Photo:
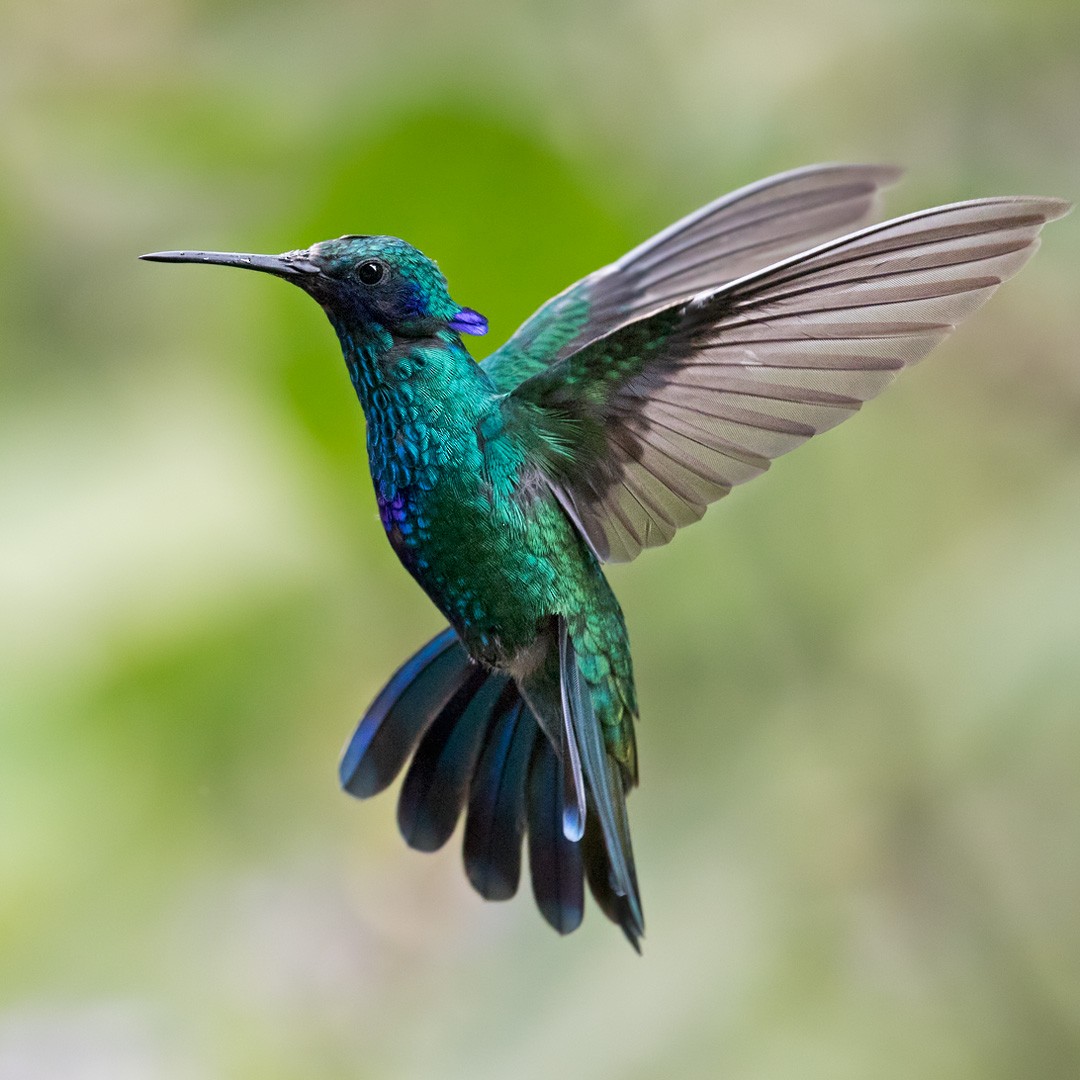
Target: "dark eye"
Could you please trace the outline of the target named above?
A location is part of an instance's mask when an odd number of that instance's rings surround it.
[[[370,260],[364,262],[359,265],[356,272],[359,279],[362,283],[368,286],[374,285],[380,282],[385,275],[386,269],[382,263],[374,260]]]

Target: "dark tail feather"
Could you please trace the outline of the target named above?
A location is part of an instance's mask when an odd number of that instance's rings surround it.
[[[629,942],[637,953],[641,955],[640,938],[644,931],[639,920],[640,911],[636,915],[627,896],[619,894],[612,885],[612,870],[600,825],[594,813],[589,813],[583,845],[583,858],[586,876],[592,893],[600,908],[608,918],[620,926]],[[637,893],[637,883],[632,862],[630,868],[633,895]]]
[[[341,785],[351,794],[360,798],[367,798],[381,791],[393,781],[422,735],[463,684],[474,666],[455,632],[449,628],[422,648],[396,672],[365,714],[346,748],[339,769]]]
[[[534,896],[544,918],[561,934],[568,934],[579,926],[583,916],[584,898],[581,844],[567,840],[563,828],[563,811],[565,803],[563,772],[549,740],[543,737],[537,740],[528,780],[528,818],[530,865]]]
[[[513,702],[494,723],[475,773],[470,792],[463,851],[466,873],[475,890],[487,900],[505,900],[515,895],[520,878],[522,842],[525,825],[525,780],[538,731],[535,719],[518,694],[516,686],[511,683],[503,694],[503,699],[512,693]]]
[[[594,709],[590,688],[582,676],[576,653],[564,620],[559,620],[559,651],[563,707],[568,713],[567,726],[571,728],[579,747],[582,771],[588,784],[591,801],[606,851],[605,863],[609,880],[608,889],[626,902],[619,907],[628,913],[633,931],[632,943],[644,934],[644,925],[637,885],[625,801],[625,789],[622,771],[607,751],[601,726]],[[630,932],[621,918],[616,919],[629,937]]]
[[[460,816],[484,741],[498,706],[507,707],[501,698],[509,681],[507,676],[476,666],[471,669],[461,687],[441,711],[422,738],[405,777],[398,802],[398,822],[402,835],[410,846],[423,851],[436,851],[449,839]]]

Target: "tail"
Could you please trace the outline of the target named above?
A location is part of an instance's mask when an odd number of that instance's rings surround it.
[[[587,851],[593,855],[587,862],[590,884],[597,901],[608,916],[621,925],[631,944],[639,950],[638,938],[644,934],[644,923],[634,865],[625,801],[628,781],[619,765],[608,752],[603,728],[596,712],[592,690],[584,675],[566,620],[559,618],[559,657],[561,704],[566,731],[564,737],[566,743],[576,742],[583,775],[590,794],[590,817],[586,827]]]
[[[620,782],[616,798],[587,763],[584,778],[602,797],[592,799],[583,840],[576,842],[566,836],[564,814],[568,800],[566,769],[512,679],[473,662],[453,629],[448,629],[428,643],[396,672],[361,720],[339,765],[342,787],[357,798],[368,798],[387,788],[412,756],[399,796],[397,821],[406,843],[419,850],[435,851],[448,841],[463,810],[467,810],[463,848],[465,870],[471,884],[486,900],[507,900],[516,894],[520,880],[522,848],[526,830],[533,892],[544,919],[562,935],[577,929],[583,917],[585,878],[603,912],[620,926],[636,950],[643,931]],[[612,861],[606,839],[612,819],[617,833],[626,839]]]

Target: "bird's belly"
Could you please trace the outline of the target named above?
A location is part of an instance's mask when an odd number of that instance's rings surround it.
[[[391,544],[399,558],[462,637],[473,656],[497,667],[510,668],[533,643],[554,614],[564,609],[562,593],[570,579],[588,571],[584,561],[589,555],[554,499],[537,499],[525,504],[510,499],[492,500],[479,491],[467,493],[402,489],[388,500],[379,499],[380,515]]]

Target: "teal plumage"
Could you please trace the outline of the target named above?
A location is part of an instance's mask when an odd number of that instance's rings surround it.
[[[486,332],[484,317],[453,302],[436,264],[398,238],[353,235],[278,256],[163,251],[144,258],[231,265],[268,272],[298,284],[325,308],[336,331],[367,422],[367,449],[381,520],[394,552],[451,623],[397,672],[363,717],[341,763],[342,784],[361,799],[383,790],[409,762],[399,799],[398,821],[407,843],[423,851],[442,847],[465,812],[464,857],[468,880],[487,899],[507,899],[517,891],[525,838],[534,894],[543,917],[562,934],[574,930],[583,916],[585,880],[603,912],[638,946],[644,926],[625,798],[639,778],[634,732],[637,709],[626,625],[600,565],[663,543],[736,485],[766,471],[772,459],[845,418],[928,351],[1032,255],[1041,225],[1068,210],[1054,199],[998,198],[961,203],[849,232],[871,217],[894,168],[836,165],[796,170],[742,189],[698,211],[548,302],[484,363],[474,364],[459,335]]]

